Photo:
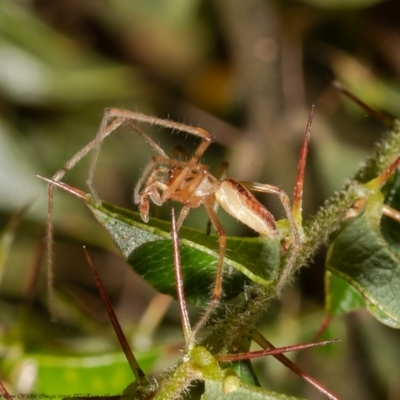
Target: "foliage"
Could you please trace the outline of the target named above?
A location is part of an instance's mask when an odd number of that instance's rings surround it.
[[[361,296],[366,302],[371,313],[381,321],[393,327],[398,327],[400,322],[400,308],[397,294],[399,265],[397,256],[390,243],[386,241],[380,231],[380,226],[384,208],[384,195],[381,191],[384,184],[399,164],[400,158],[392,159],[392,155],[400,153],[400,126],[395,120],[392,132],[380,145],[375,153],[341,192],[331,198],[315,217],[307,221],[302,238],[302,247],[299,256],[294,263],[297,270],[310,259],[317,248],[331,236],[331,244],[327,261],[328,270],[343,279],[357,290],[342,287],[328,272],[327,280],[333,284],[327,286],[328,313],[339,315],[362,305]],[[225,283],[225,290],[229,298],[236,297],[237,302],[226,315],[214,322],[215,326],[203,342],[217,354],[229,351],[244,337],[251,337],[257,321],[276,294],[276,275],[282,271],[288,258],[283,255],[285,238],[272,239],[259,237],[254,239],[230,238],[224,268],[238,271],[229,273]],[[139,214],[104,203],[98,203],[89,195],[62,183],[56,184],[83,200],[109,234],[132,268],[161,293],[174,295],[176,288],[173,272],[177,265],[172,256],[170,234],[172,225],[152,218],[147,224],[141,221]],[[199,305],[207,304],[208,289],[214,278],[216,262],[218,258],[217,238],[184,227],[180,232],[182,240],[179,250],[182,260],[185,292],[187,301]],[[211,390],[208,381],[220,383],[225,379],[212,354],[210,363],[216,367],[215,376],[210,377],[205,367],[199,367],[200,375],[196,375],[194,350],[203,351],[199,346],[185,356],[155,398],[176,398],[193,380],[202,379],[206,381],[206,390]],[[397,186],[384,187],[393,199],[397,197]],[[238,399],[247,392],[235,387],[233,397]],[[381,174],[364,184],[365,177],[373,174]],[[145,394],[153,390],[145,387]],[[280,395],[270,395],[279,400]],[[213,387],[214,393],[220,389]],[[190,362],[184,360],[189,357]]]
[[[398,43],[397,2],[352,1],[342,2],[320,1],[283,2],[258,0],[232,2],[225,0],[202,1],[70,2],[3,0],[0,5],[0,222],[2,228],[25,205],[30,204],[17,231],[6,230],[0,252],[2,276],[0,291],[0,378],[15,387],[21,372],[12,361],[33,354],[51,353],[62,365],[63,354],[84,359],[89,341],[91,356],[119,351],[101,316],[102,307],[91,294],[92,278],[86,270],[80,244],[90,246],[113,299],[124,320],[124,329],[148,358],[143,339],[151,346],[149,369],[160,371],[160,363],[182,343],[173,310],[168,313],[157,333],[141,332],[143,325],[137,321],[155,292],[126,270],[107,235],[80,202],[58,191],[55,201],[56,264],[55,285],[59,291],[55,306],[59,323],[49,323],[43,278],[32,292],[31,319],[19,318],[33,267],[41,263],[40,254],[45,216],[46,192],[34,174],[50,177],[65,161],[93,137],[105,107],[117,106],[201,126],[213,133],[217,142],[203,160],[214,170],[223,159],[229,161],[231,177],[276,184],[290,193],[293,186],[299,143],[311,101],[317,105],[305,189],[305,228],[313,261],[285,290],[279,302],[272,300],[266,308],[259,295],[275,296],[250,282],[269,281],[252,259],[250,268],[235,243],[250,244],[260,253],[257,237],[230,218],[220,213],[232,244],[230,253],[239,260],[229,260],[234,286],[224,288],[233,298],[245,285],[258,310],[243,316],[274,342],[284,344],[309,341],[323,317],[324,250],[316,246],[332,231],[330,261],[340,258],[333,254],[352,233],[362,243],[357,226],[370,225],[369,240],[396,261],[398,237],[397,223],[382,217],[380,229],[363,211],[344,222],[332,207],[351,210],[358,195],[347,188],[311,219],[325,199],[337,191],[382,134],[382,127],[332,90],[329,79],[334,76],[366,102],[399,116],[399,67],[394,56]],[[384,327],[362,311],[365,301],[358,290],[333,273],[326,274],[327,313],[335,319],[325,335],[348,339],[307,356],[306,370],[333,389],[341,382],[337,392],[345,397],[370,399],[400,396],[398,382],[399,332]],[[103,199],[131,210],[131,187],[151,154],[134,138],[118,134],[103,146],[95,185]],[[216,246],[204,234],[204,213],[192,212],[186,224],[202,233],[184,229],[183,261],[186,279],[190,279],[189,255],[213,262]],[[286,372],[266,357],[257,373],[264,386],[274,391],[312,398],[313,394],[299,381],[284,379]],[[154,136],[168,153],[179,143],[190,147],[193,140],[153,131]],[[385,163],[379,154],[355,180],[363,185],[378,175]],[[208,287],[187,289],[190,302],[205,303],[212,274],[205,269],[203,276]],[[88,167],[84,163],[69,173],[65,181],[83,190]],[[373,314],[393,325],[393,312],[375,308],[382,300],[367,303]],[[396,208],[396,184],[393,180],[382,191],[386,202]],[[169,205],[153,213],[163,221],[171,219]],[[168,239],[164,239],[166,269],[172,266]],[[168,275],[162,291],[174,294],[172,275]],[[140,249],[131,256],[138,261],[146,259],[146,251]],[[299,265],[309,261],[310,251],[302,252]],[[394,145],[386,161],[394,160],[399,151]],[[164,223],[161,236],[167,238],[170,227]],[[194,250],[195,236],[201,241],[199,250]],[[152,270],[149,280],[157,279],[157,269]],[[269,203],[275,216],[281,210]],[[381,200],[373,200],[370,207],[381,205]],[[232,298],[228,310],[239,304]],[[334,264],[329,267],[338,272],[341,267]],[[76,310],[77,303],[87,311]],[[345,269],[355,269],[350,262]]]

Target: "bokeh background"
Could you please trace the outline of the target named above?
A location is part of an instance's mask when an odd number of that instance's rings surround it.
[[[89,246],[125,328],[141,351],[148,345],[162,347],[155,370],[160,371],[183,341],[174,304],[165,315],[150,312],[150,321],[164,320],[154,332],[150,322],[139,322],[156,292],[130,271],[94,218],[78,200],[57,190],[55,201],[55,286],[60,296],[54,306],[59,322],[55,330],[46,311],[45,273],[33,278],[44,263],[43,247],[46,212],[46,184],[34,175],[51,176],[95,135],[106,107],[120,107],[203,127],[215,136],[215,143],[201,160],[215,170],[224,159],[230,163],[229,177],[275,184],[291,194],[293,190],[299,149],[312,103],[316,106],[306,178],[304,206],[305,217],[312,215],[329,195],[340,188],[387,129],[338,93],[331,83],[336,78],[368,104],[396,116],[400,115],[400,3],[393,1],[363,0],[312,0],[294,1],[250,0],[173,0],[85,0],[0,0],[0,222],[6,233],[14,233],[13,242],[3,240],[0,270],[0,334],[0,356],[7,360],[7,339],[17,328],[29,345],[44,351],[77,345],[69,336],[90,338],[104,350],[116,346],[81,250],[82,243]],[[383,326],[361,311],[333,323],[331,335],[344,339],[341,345],[300,358],[301,365],[335,392],[349,399],[395,399],[400,397],[399,333]],[[299,279],[271,309],[262,326],[263,332],[277,346],[311,339],[323,318],[323,284],[324,248],[310,267],[302,272]],[[152,151],[127,129],[122,128],[103,144],[94,182],[102,199],[132,209],[132,189]],[[314,399],[321,397],[272,360],[259,363],[264,386]],[[169,153],[179,143],[191,152],[198,142],[194,137],[149,128],[148,132]],[[89,160],[84,160],[66,176],[64,181],[85,191]],[[221,212],[221,218],[229,235],[254,235],[246,228]],[[201,209],[192,212],[185,224],[204,230],[205,211]],[[30,311],[37,326],[19,316],[27,297],[36,298]],[[266,197],[261,199],[278,218],[284,214],[277,200]],[[152,211],[152,215],[169,219],[171,203]],[[14,231],[7,224],[23,206],[27,208]],[[13,372],[0,377],[12,381],[18,373]],[[167,305],[168,298],[156,300]]]

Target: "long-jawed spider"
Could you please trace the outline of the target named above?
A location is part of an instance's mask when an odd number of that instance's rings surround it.
[[[106,109],[96,137],[77,153],[53,176],[48,188],[47,256],[48,260],[48,282],[50,297],[52,292],[52,283],[53,193],[54,187],[64,176],[72,168],[91,151],[93,152],[87,183],[94,200],[100,201],[93,184],[93,178],[102,141],[123,124],[129,125],[157,154],[148,163],[134,189],[134,202],[138,204],[141,218],[148,223],[150,201],[157,205],[161,205],[170,199],[184,204],[177,220],[177,230],[181,227],[191,208],[195,208],[204,205],[210,221],[219,236],[219,256],[215,282],[210,305],[200,325],[204,323],[219,303],[222,293],[223,269],[226,244],[226,235],[225,230],[216,213],[219,206],[240,221],[261,235],[267,238],[275,238],[280,236],[273,215],[252,195],[251,190],[277,195],[283,207],[290,226],[290,239],[286,236],[283,248],[286,252],[285,268],[276,280],[276,289],[278,294],[292,272],[293,266],[301,246],[302,229],[301,224],[301,209],[304,174],[313,110],[310,114],[300,156],[292,208],[288,196],[280,187],[253,182],[244,182],[226,177],[228,164],[224,162],[215,175],[211,174],[207,165],[198,162],[213,140],[212,135],[201,128],[197,128],[167,120],[145,115],[140,113],[114,108]],[[177,155],[186,155],[186,150],[177,148],[170,158],[159,145],[145,133],[139,125],[143,123],[155,125],[175,131],[185,132],[200,138],[200,143],[192,156],[183,161],[177,159]]]
[[[252,331],[251,339],[261,346],[263,350],[238,352],[231,354],[213,354],[204,347],[195,344],[186,306],[184,291],[178,234],[174,211],[172,210],[172,236],[175,279],[175,285],[185,341],[184,355],[173,372],[165,373],[162,379],[157,383],[155,379],[146,377],[130,347],[113,309],[110,300],[88,251],[84,248],[84,252],[88,263],[93,273],[96,285],[122,349],[133,373],[134,380],[121,394],[113,396],[107,395],[94,395],[75,397],[65,397],[71,400],[85,399],[102,400],[121,400],[127,398],[140,400],[181,398],[193,381],[204,380],[206,385],[206,393],[213,392],[210,396],[214,398],[215,391],[224,395],[231,393],[258,397],[262,395],[268,397],[281,398],[282,396],[243,381],[240,372],[235,372],[229,364],[267,356],[273,356],[283,364],[322,393],[332,400],[339,399],[321,384],[288,359],[283,353],[307,349],[336,342],[338,340],[330,340],[292,345],[276,348],[258,332]],[[18,395],[10,393],[0,380],[0,396],[7,400],[11,400]],[[66,396],[77,392],[72,382],[70,387],[60,386]],[[246,369],[242,364],[240,370]],[[46,377],[41,375],[41,380]],[[27,392],[25,396],[31,396]],[[32,392],[31,397],[36,395]]]

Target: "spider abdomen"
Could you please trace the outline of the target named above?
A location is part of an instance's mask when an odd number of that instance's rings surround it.
[[[216,200],[226,212],[227,212],[243,223],[262,235],[265,235],[269,237],[276,237],[278,234],[274,218],[270,212],[252,195],[250,191],[237,181],[233,179],[227,179],[222,181],[215,193]]]

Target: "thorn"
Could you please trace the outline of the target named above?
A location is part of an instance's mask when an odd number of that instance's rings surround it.
[[[129,345],[120,325],[117,317],[114,311],[110,300],[99,275],[85,246],[83,246],[84,253],[87,261],[92,271],[100,296],[107,311],[109,317],[119,341],[122,348],[133,373],[137,381],[142,380],[145,376],[136,359]]]
[[[391,129],[393,129],[396,119],[396,118],[388,113],[385,113],[379,110],[373,108],[368,105],[359,98],[344,87],[339,81],[336,80],[332,82],[333,86],[348,98],[364,110],[378,121]]]
[[[57,186],[58,187],[70,193],[79,198],[84,199],[85,199],[86,193],[62,182],[56,181],[42,176],[38,174],[35,174],[35,176],[47,182],[51,185]]]

